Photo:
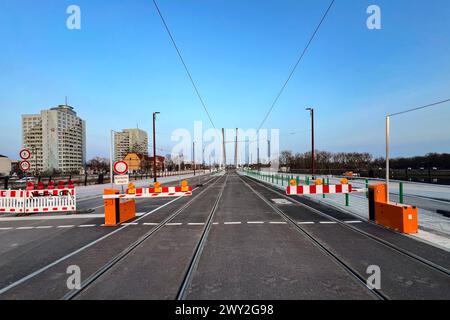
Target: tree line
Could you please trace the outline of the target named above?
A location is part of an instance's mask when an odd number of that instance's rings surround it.
[[[337,169],[354,170],[358,169],[361,170],[384,168],[386,164],[385,157],[374,158],[370,153],[344,152],[338,152],[336,153],[324,151],[315,151],[315,168],[321,170]],[[425,168],[450,169],[450,154],[429,153],[423,156],[405,157],[399,157],[390,159],[390,167],[393,169],[408,169],[406,168],[416,169]],[[312,152],[300,153],[293,153],[290,151],[282,151],[280,158],[280,166],[292,169],[311,169]]]

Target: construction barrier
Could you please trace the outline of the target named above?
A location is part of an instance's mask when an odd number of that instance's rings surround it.
[[[338,185],[310,185],[298,186],[294,185],[288,186],[286,191],[287,195],[300,195],[321,194],[346,194],[354,192],[362,192],[358,189],[353,189],[352,185],[348,184],[342,184]]]
[[[0,190],[0,213],[24,213],[25,209],[25,191],[5,190]]]
[[[104,193],[105,221],[105,226],[115,226],[119,224],[135,218],[136,212],[136,207],[134,199],[130,200],[123,200],[117,197],[113,198],[105,198],[107,196],[115,195],[119,195],[120,190],[116,189],[105,189]]]
[[[130,183],[125,194],[120,194],[118,189],[105,189],[103,197],[105,209],[105,226],[116,226],[121,223],[128,221],[136,217],[136,208],[135,199],[140,198],[175,197],[191,196],[193,190],[191,186],[188,186],[187,181],[183,181],[181,186],[173,187],[161,187],[159,182],[155,183],[154,187],[148,188],[135,188],[134,184]]]
[[[387,203],[387,192],[386,184],[370,185],[369,188],[369,219],[376,223],[399,232],[407,234],[416,233],[418,232],[418,211],[417,207],[413,206],[395,203]]]
[[[171,197],[192,196],[192,186],[185,187],[181,186],[182,187],[173,187],[141,188],[131,189],[132,191],[130,193],[130,188],[126,190],[126,194],[104,194],[103,199],[125,199],[146,198],[167,197]]]
[[[32,213],[59,212],[67,212],[76,211],[76,193],[75,189],[49,189],[45,190],[39,190],[29,191],[17,190],[19,191],[11,190],[0,190],[0,213],[19,213],[23,214]]]

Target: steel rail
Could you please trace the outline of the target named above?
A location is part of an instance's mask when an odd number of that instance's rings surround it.
[[[175,212],[162,221],[154,228],[145,234],[125,249],[120,253],[110,260],[84,281],[81,285],[79,289],[74,289],[70,291],[61,298],[61,300],[72,300],[104,274],[125,258],[131,253],[140,245],[155,234],[187,208],[196,200],[218,182],[222,177],[220,177],[194,197],[188,202],[180,208]]]
[[[290,197],[282,193],[268,187],[261,183],[251,178],[250,179],[254,182],[270,191],[279,195],[294,202],[299,205],[304,207],[317,214],[323,217],[327,218],[348,229],[358,233],[387,247],[396,252],[403,254],[403,255],[421,263],[425,265],[431,269],[438,271],[450,277],[450,270],[438,264],[428,260],[400,247],[378,237],[372,234],[362,230],[352,225],[346,223],[334,217],[314,208],[303,203],[299,201],[293,197]],[[376,224],[369,222],[374,225]]]
[[[241,177],[240,177],[246,186],[251,190],[269,206],[277,213],[286,221],[292,226],[315,246],[334,261],[340,267],[349,274],[359,283],[379,300],[390,300],[390,298],[384,294],[380,290],[373,288],[369,288],[367,285],[366,279],[362,276],[355,270],[351,267],[325,246],[319,241],[310,233],[299,225],[299,224],[278,208],[275,206],[268,200],[251,186]]]

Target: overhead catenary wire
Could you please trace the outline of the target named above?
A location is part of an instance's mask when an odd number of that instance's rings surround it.
[[[206,114],[214,129],[216,129],[216,127],[212,119],[204,101],[195,82],[183,57],[168,25],[156,1],[157,0],[153,0],[154,5],[161,19],[175,49],[181,61],[193,87],[194,87],[195,92],[201,103]]]
[[[447,100],[444,100],[436,102],[429,104],[423,106],[417,107],[403,111],[387,115],[389,116],[387,117],[391,117],[407,113],[423,109],[446,103],[449,102],[450,102],[450,99],[445,99]]]
[[[334,4],[335,0],[332,0],[328,7],[324,13],[319,23],[316,27],[306,46],[305,47],[302,52],[296,63],[292,69],[288,77],[282,86],[268,111],[260,125],[257,131],[261,129],[267,120],[277,103],[295,72],[300,63],[308,50],[312,42],[316,36],[319,30],[329,13],[331,9]]]

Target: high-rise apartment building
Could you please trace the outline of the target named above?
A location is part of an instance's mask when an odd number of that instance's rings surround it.
[[[60,106],[46,110],[42,110],[40,114],[30,115],[22,115],[22,141],[23,147],[28,149],[32,152],[32,156],[29,160],[31,164],[31,172],[41,172],[57,170],[65,173],[81,171],[84,167],[86,162],[86,126],[85,121],[78,117],[72,106],[65,105]]]
[[[125,129],[121,132],[115,132],[114,141],[114,152],[116,161],[121,160],[125,158],[127,154],[131,152],[141,154],[147,156],[148,154],[148,137],[147,132],[139,129]]]

